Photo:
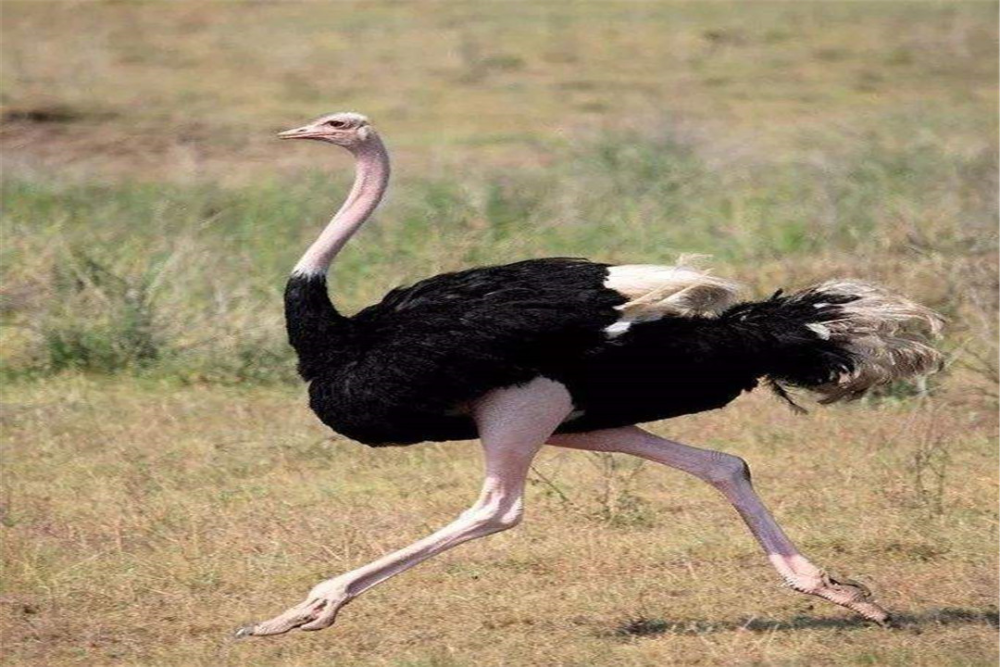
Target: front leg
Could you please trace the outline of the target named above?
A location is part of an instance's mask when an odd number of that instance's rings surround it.
[[[427,537],[360,568],[323,582],[312,589],[304,601],[272,619],[237,630],[237,637],[283,634],[293,629],[318,630],[332,625],[339,610],[349,602],[374,586],[430,558],[467,541],[511,528],[520,522],[523,510],[523,490],[531,462],[540,447],[572,410],[569,394],[561,384],[541,377],[523,386],[496,390],[477,402],[473,411],[484,450],[486,473],[481,494],[473,506],[448,525]]]

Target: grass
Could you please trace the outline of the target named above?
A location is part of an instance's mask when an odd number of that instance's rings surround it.
[[[302,665],[994,664],[997,656],[997,431],[996,31],[991,3],[546,3],[491,5],[467,3],[4,3],[2,30],[3,245],[0,249],[3,473],[0,512],[4,559],[0,620],[5,664]],[[727,410],[657,424],[663,435],[744,455],[771,506],[808,553],[833,571],[867,580],[903,621],[900,631],[869,628],[824,605],[782,590],[736,516],[713,492],[680,475],[624,459],[545,451],[532,474],[526,523],[516,531],[463,547],[378,588],[350,606],[332,630],[271,641],[230,642],[231,628],[285,608],[317,581],[403,545],[452,518],[474,496],[480,462],[470,442],[374,451],[332,437],[308,414],[284,338],[279,298],[285,274],[349,184],[346,159],[316,146],[275,146],[270,134],[335,107],[367,112],[386,137],[398,166],[389,200],[335,266],[337,304],[353,312],[395,285],[448,269],[533,256],[582,255],[613,262],[672,262],[680,253],[710,253],[715,273],[743,280],[756,297],[836,276],[864,277],[896,287],[946,314],[948,366],[919,401],[903,386],[858,404],[796,416],[764,394],[742,398]]]
[[[737,452],[750,460],[758,485],[804,549],[825,567],[866,580],[905,622],[901,630],[885,631],[856,622],[836,609],[782,589],[735,513],[705,485],[650,465],[634,477],[627,493],[642,500],[612,514],[604,495],[607,470],[580,453],[551,451],[540,456],[528,491],[528,520],[515,531],[463,547],[384,585],[351,605],[330,632],[232,644],[227,633],[238,624],[284,608],[320,578],[365,562],[450,520],[476,493],[479,459],[473,442],[374,451],[333,438],[308,415],[299,390],[202,387],[169,390],[152,383],[65,377],[24,390],[7,413],[6,491],[5,655],[12,664],[301,665],[333,662],[346,665],[587,664],[988,664],[993,660],[996,612],[994,472],[998,463],[989,413],[950,406],[849,406],[798,417],[766,395],[748,397],[723,412],[676,420],[656,429],[677,438]],[[917,464],[930,439],[947,437],[948,457],[942,503],[916,483]],[[624,482],[632,462],[622,460],[617,479]]]
[[[893,146],[915,126],[891,118],[883,121],[882,146],[859,141],[853,149],[823,156],[819,164],[749,161],[712,164],[712,146],[668,129],[654,134],[607,134],[584,141],[549,168],[525,168],[514,174],[485,169],[460,183],[441,174],[403,178],[382,215],[336,267],[337,299],[350,311],[372,301],[394,285],[440,271],[543,254],[592,256],[610,261],[668,263],[684,252],[712,254],[725,271],[749,282],[758,295],[839,274],[859,275],[893,284],[955,318],[954,340],[973,337],[972,348],[983,349],[983,325],[973,316],[990,301],[985,285],[963,290],[974,280],[986,281],[994,254],[993,212],[995,159],[987,144],[958,152],[934,137]],[[102,372],[145,370],[195,381],[288,380],[289,357],[278,308],[262,316],[260,303],[278,303],[286,270],[336,197],[319,173],[298,182],[224,188],[213,184],[153,186],[147,183],[80,184],[9,179],[5,184],[8,253],[25,258],[5,265],[12,296],[5,369],[11,375],[56,373],[66,369]]]

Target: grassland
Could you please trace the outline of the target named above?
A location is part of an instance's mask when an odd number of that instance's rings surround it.
[[[993,3],[503,3],[7,3],[2,4],[3,321],[2,659],[11,665],[471,665],[994,664],[997,656],[997,428],[996,33]],[[284,274],[347,186],[347,160],[321,147],[275,145],[270,135],[321,112],[344,107],[369,113],[394,150],[398,174],[385,207],[338,261],[333,280],[337,302],[350,312],[397,284],[444,270],[529,256],[584,255],[610,261],[669,262],[682,252],[710,253],[716,273],[744,280],[756,296],[836,275],[864,276],[902,289],[946,314],[948,365],[923,394],[900,386],[860,404],[796,416],[765,395],[747,396],[725,411],[656,424],[658,433],[747,457],[765,497],[808,553],[824,566],[869,581],[904,623],[896,632],[869,627],[780,588],[736,516],[710,491],[675,473],[621,459],[546,451],[533,472],[526,523],[516,531],[463,547],[382,586],[350,606],[332,630],[271,641],[231,642],[229,630],[295,602],[313,583],[421,536],[455,515],[475,493],[479,463],[474,443],[372,451],[331,436],[307,413],[283,338],[279,296]]]

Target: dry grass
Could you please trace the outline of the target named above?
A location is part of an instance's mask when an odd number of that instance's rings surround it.
[[[0,611],[6,665],[556,665],[773,664],[986,665],[997,658],[997,470],[996,33],[992,3],[129,3],[4,3],[2,54],[4,204],[2,270],[3,475],[0,502],[4,565]],[[422,536],[462,510],[478,489],[479,459],[473,442],[372,451],[331,437],[306,410],[282,336],[279,297],[283,275],[333,203],[321,151],[274,146],[270,132],[337,107],[371,114],[398,156],[399,176],[378,221],[343,255],[335,276],[339,303],[351,311],[398,283],[459,266],[551,254],[589,255],[603,260],[665,262],[688,250],[715,254],[718,274],[747,281],[757,295],[838,276],[864,277],[896,287],[947,314],[949,368],[920,400],[905,386],[868,402],[796,416],[761,392],[718,412],[658,424],[657,432],[747,457],[763,495],[807,553],[836,572],[866,580],[904,621],[900,630],[870,628],[828,605],[782,590],[738,518],[712,490],[669,470],[572,452],[545,451],[528,493],[528,519],[518,530],[465,546],[374,590],[345,610],[335,627],[319,634],[234,643],[229,631],[295,603],[312,584]]]
[[[810,143],[838,144],[864,127],[861,119],[918,108],[958,123],[995,104],[996,84],[991,3],[590,3],[584,8],[557,2],[524,3],[515,8],[456,2],[360,3],[62,3],[4,2],[2,98],[9,122],[4,134],[7,170],[92,179],[96,174],[194,181],[205,175],[234,182],[316,163],[312,152],[276,151],[271,133],[330,109],[359,109],[377,119],[401,159],[421,170],[437,160],[516,165],[546,160],[552,148],[572,142],[581,131],[662,124],[663,118],[684,119],[725,137],[734,152],[749,144],[765,151],[785,151],[807,133]]]
[[[664,434],[741,454],[751,462],[759,488],[807,553],[832,570],[867,580],[904,621],[903,629],[886,631],[856,621],[835,608],[782,589],[736,515],[709,488],[678,473],[648,465],[610,502],[603,497],[606,470],[585,454],[552,450],[541,456],[528,495],[528,519],[518,530],[463,547],[392,581],[353,603],[329,632],[234,643],[227,636],[238,624],[284,608],[322,577],[357,566],[452,519],[476,494],[480,460],[474,442],[375,451],[330,437],[309,415],[297,390],[172,389],[133,383],[67,378],[7,395],[4,503],[4,653],[9,664],[290,665],[439,665],[886,664],[905,665],[990,664],[995,659],[997,535],[995,419],[988,410],[941,400],[904,407],[888,404],[826,409],[802,418],[764,394],[743,399],[727,411],[677,420],[656,429]],[[945,472],[917,480],[928,454]],[[615,475],[623,481],[632,464],[624,459]]]

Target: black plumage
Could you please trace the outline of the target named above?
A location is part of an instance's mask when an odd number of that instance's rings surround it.
[[[577,410],[558,432],[586,431],[652,421],[722,407],[766,377],[796,386],[819,386],[854,368],[851,352],[806,326],[838,318],[841,305],[854,298],[807,293],[736,305],[715,316],[667,316],[651,321],[633,323],[625,333],[612,337],[605,330],[621,318],[626,296],[605,286],[610,266],[577,259],[556,258],[531,260],[440,275],[391,292],[380,302],[348,318],[338,313],[328,298],[325,277],[293,275],[285,290],[288,338],[298,354],[300,374],[310,383],[310,405],[323,422],[338,432],[370,446],[476,438],[476,428],[468,413],[470,404],[493,389],[521,384],[541,375],[565,384]]]

